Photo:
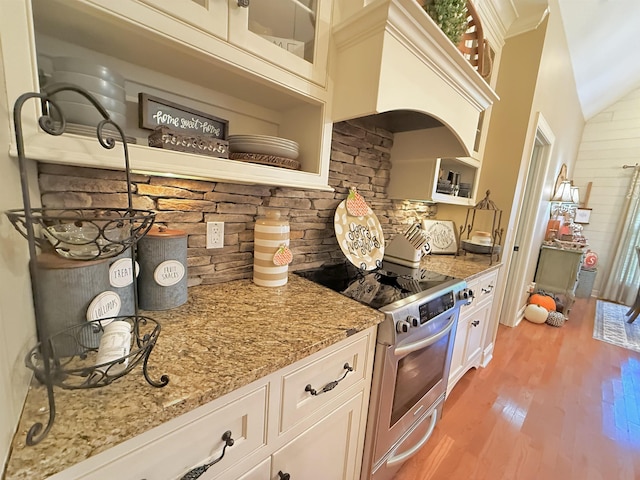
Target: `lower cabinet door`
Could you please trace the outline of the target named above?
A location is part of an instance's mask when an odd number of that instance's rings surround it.
[[[363,394],[359,393],[272,455],[272,470],[270,479],[278,479],[289,473],[291,479],[318,480],[351,480],[359,476],[360,463],[361,457],[357,452],[357,442],[359,433]]]
[[[473,366],[478,366],[482,352],[483,344],[484,334],[488,321],[491,309],[491,303],[486,303],[470,316],[468,320],[468,331],[465,352],[465,365],[469,368]]]
[[[457,327],[453,350],[448,383],[447,393],[449,393],[455,384],[464,373],[465,361],[465,349],[468,330],[468,320],[464,318],[460,318]]]
[[[270,458],[268,458],[262,462],[258,465],[237,479],[238,480],[265,480],[270,478]]]

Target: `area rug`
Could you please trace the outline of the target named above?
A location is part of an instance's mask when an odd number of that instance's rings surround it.
[[[631,324],[627,323],[625,319],[625,313],[629,310],[628,306],[622,305],[601,300],[597,300],[596,313],[594,327],[593,338],[628,349],[640,352],[640,319]]]

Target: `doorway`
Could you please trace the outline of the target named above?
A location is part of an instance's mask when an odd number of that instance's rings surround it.
[[[507,283],[500,316],[500,323],[509,326],[516,326],[522,320],[528,296],[527,287],[534,278],[527,278],[527,271],[530,264],[538,258],[539,246],[534,234],[538,229],[536,223],[539,214],[540,206],[543,202],[543,192],[550,162],[552,146],[555,138],[548,124],[540,112],[537,116],[535,139],[528,163],[524,190],[522,194],[519,210],[513,250],[509,260]]]

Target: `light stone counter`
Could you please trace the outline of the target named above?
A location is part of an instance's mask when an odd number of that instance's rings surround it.
[[[46,391],[40,385],[31,387],[14,441],[4,479],[40,480],[49,476],[249,383],[284,367],[382,321],[383,314],[292,274],[286,286],[277,288],[257,287],[248,279],[218,285],[189,287],[189,302],[183,306],[163,312],[141,312],[161,322],[162,330],[149,362],[150,377],[157,382],[164,373],[170,377],[170,385],[157,389],[146,382],[139,367],[107,387],[74,391],[55,388],[56,418],[49,435],[36,446],[28,447],[24,443],[28,429],[38,420],[46,424],[47,414],[42,411],[47,406]],[[467,280],[499,267],[499,261],[490,266],[488,257],[476,256],[429,255],[422,260],[421,268]]]
[[[502,265],[500,261],[496,261],[495,258],[493,264],[489,266],[489,257],[481,255],[468,254],[459,256],[447,255],[430,255],[424,256],[421,262],[421,268],[454,277],[464,279],[468,281],[478,276],[498,268]]]
[[[25,446],[26,433],[34,422],[41,421],[46,425],[47,414],[40,411],[47,405],[46,392],[41,386],[33,386],[28,395],[5,474],[6,479],[40,480],[68,467],[303,358],[382,321],[384,314],[294,275],[290,275],[288,285],[276,288],[257,287],[248,279],[218,285],[190,287],[188,302],[183,306],[163,312],[143,312],[161,323],[162,329],[157,343],[149,359],[150,377],[157,381],[164,374],[169,376],[170,382],[165,388],[155,388],[146,382],[139,367],[109,386],[86,390],[63,390],[55,387],[56,417],[52,429],[42,442],[32,447]]]

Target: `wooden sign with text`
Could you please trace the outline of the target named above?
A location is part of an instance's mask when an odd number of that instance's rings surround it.
[[[154,130],[160,126],[165,126],[174,131],[208,136],[219,139],[226,140],[228,135],[228,121],[166,100],[143,93],[139,93],[139,128]]]

